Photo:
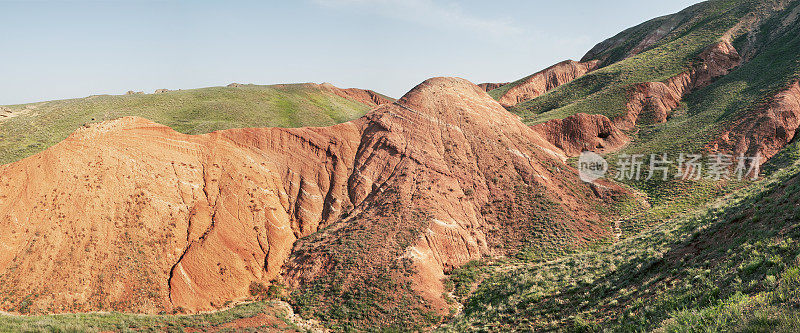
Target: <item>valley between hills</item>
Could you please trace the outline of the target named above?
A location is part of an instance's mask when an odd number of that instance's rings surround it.
[[[580,61],[566,60],[515,81],[475,84],[462,78],[438,77],[425,80],[397,100],[370,90],[309,83],[264,86],[244,84],[198,89],[107,95],[0,107],[0,241],[0,331],[569,331],[747,332],[800,330],[800,143],[795,139],[800,119],[800,0],[712,0],[642,23],[595,45]],[[661,153],[675,161],[679,153],[719,156],[757,156],[745,177],[666,177],[687,171],[675,162],[663,168],[664,177],[624,177],[627,165],[610,163],[607,177],[584,182],[580,161],[588,152],[612,161],[640,154],[651,167]]]

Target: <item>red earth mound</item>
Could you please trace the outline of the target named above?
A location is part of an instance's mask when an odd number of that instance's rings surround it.
[[[603,115],[591,115],[581,113],[562,119],[556,119],[540,124],[531,127],[538,132],[550,142],[570,156],[576,156],[585,151],[603,152],[616,150],[626,144],[630,139],[612,123],[610,119]]]
[[[37,155],[0,168],[0,244],[1,294],[8,295],[1,307],[12,310],[24,299],[30,300],[32,310],[73,311],[111,309],[152,313],[162,309],[208,310],[247,296],[251,281],[267,282],[278,275],[295,239],[309,234],[332,218],[331,212],[340,208],[342,203],[326,201],[325,197],[346,197],[341,186],[349,173],[336,158],[351,159],[359,138],[359,125],[352,123],[321,129],[246,129],[225,131],[199,136],[187,136],[140,118],[125,118],[78,130],[66,140]]]
[[[252,282],[268,283],[282,274],[292,286],[301,287],[337,271],[367,274],[399,260],[414,268],[408,275],[391,275],[391,279],[410,282],[415,292],[437,311],[444,311],[441,279],[448,270],[482,256],[511,253],[531,244],[582,244],[611,235],[603,213],[627,193],[611,184],[588,185],[579,181],[574,169],[564,164],[565,154],[498,104],[482,89],[460,78],[435,78],[422,83],[396,103],[386,104],[351,122],[324,128],[226,130],[199,136],[184,135],[144,119],[129,117],[81,128],[64,141],[34,156],[0,168],[0,289],[2,310],[46,312],[109,310],[144,312],[210,310],[249,296],[248,289]],[[350,253],[360,265],[355,269],[334,260],[336,253]],[[356,239],[363,250],[346,252]]]
[[[800,124],[800,83],[794,82],[774,96],[771,102],[756,112],[750,113],[736,121],[711,145],[710,149],[727,151],[735,155],[755,156],[760,153],[764,162],[776,154],[793,140]]]
[[[315,299],[315,310],[352,301],[358,295],[347,291],[355,289],[370,295],[383,295],[380,304],[391,311],[370,313],[369,320],[380,322],[396,320],[396,309],[412,301],[438,313],[446,312],[442,280],[447,272],[471,260],[488,256],[512,253],[531,245],[574,245],[609,236],[611,231],[603,216],[591,207],[606,207],[625,192],[609,184],[599,185],[595,189],[578,181],[575,170],[563,163],[563,153],[507,111],[478,87],[462,79],[436,78],[420,84],[396,103],[378,108],[366,116],[367,125],[356,159],[351,183],[368,192],[351,192],[351,200],[357,206],[345,219],[311,237],[299,240],[287,265],[286,279],[296,286],[307,286],[307,297]],[[384,280],[406,281],[416,293],[423,296],[423,302],[402,299],[404,283],[392,284],[398,292],[387,293],[375,285]]]

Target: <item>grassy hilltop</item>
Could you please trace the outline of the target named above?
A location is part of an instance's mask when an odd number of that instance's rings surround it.
[[[258,85],[246,85],[239,87],[218,87],[173,91],[158,94],[104,95],[75,99],[6,106],[15,116],[0,119],[0,164],[10,163],[34,154],[62,140],[82,125],[127,116],[140,116],[171,127],[177,131],[187,134],[200,134],[224,129],[248,127],[282,127],[327,126],[355,119],[366,113],[372,106],[341,97],[315,84],[285,84],[268,86]]]

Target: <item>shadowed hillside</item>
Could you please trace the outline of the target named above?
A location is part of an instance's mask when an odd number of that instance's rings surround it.
[[[671,332],[724,331],[773,331],[792,332],[800,329],[800,242],[800,181],[800,163],[798,159],[798,145],[794,144],[768,168],[777,171],[746,189],[720,199],[613,245],[548,261],[507,263],[504,270],[489,274],[465,304],[464,313],[446,330],[516,330],[643,331],[661,330]]]

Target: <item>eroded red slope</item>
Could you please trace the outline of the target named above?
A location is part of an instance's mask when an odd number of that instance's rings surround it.
[[[753,156],[760,155],[764,161],[774,156],[795,138],[800,122],[800,83],[794,82],[775,94],[769,103],[737,119],[713,142],[709,145],[712,150],[722,150],[737,156]]]
[[[79,130],[61,143],[33,157],[2,167],[0,174],[0,244],[0,272],[4,272],[0,289],[4,295],[13,295],[2,306],[10,310],[24,297],[32,294],[33,308],[72,311],[108,308],[149,312],[178,306],[191,310],[207,310],[246,296],[250,281],[267,281],[277,275],[296,238],[312,233],[348,200],[344,188],[351,164],[338,162],[353,159],[360,132],[359,121],[322,129],[246,129],[225,131],[199,136],[187,136],[140,118],[124,118]]]
[[[209,310],[246,297],[251,282],[267,283],[282,274],[298,288],[319,276],[352,270],[331,261],[331,251],[344,247],[340,241],[369,229],[363,244],[372,244],[368,253],[357,254],[365,272],[400,259],[417,268],[412,275],[392,278],[410,281],[420,295],[434,305],[442,305],[441,278],[446,270],[482,256],[513,252],[538,241],[543,244],[582,244],[611,234],[602,214],[595,210],[625,196],[622,190],[609,184],[587,185],[580,182],[574,170],[563,163],[564,153],[521,122],[478,87],[460,78],[434,78],[421,84],[396,103],[383,105],[357,121],[325,128],[227,130],[199,136],[184,135],[141,118],[124,118],[80,129],[63,142],[35,156],[0,168],[0,289],[2,310],[16,310],[24,300],[33,311],[65,312],[109,309],[147,313],[180,308],[188,311]],[[295,241],[330,226],[299,244]]]
[[[741,64],[741,57],[733,46],[728,41],[720,41],[709,46],[697,57],[700,61],[687,70],[661,82],[644,82],[630,86],[627,95],[626,111],[623,115],[610,119],[603,115],[576,114],[563,119],[557,119],[534,125],[533,129],[570,156],[576,156],[585,151],[607,152],[619,149],[631,140],[623,131],[635,131],[638,125],[647,124],[664,123],[686,95],[710,84],[715,80],[729,73]],[[748,144],[758,145],[755,140],[748,139],[749,133],[737,139],[738,143],[726,143],[732,139],[722,138],[723,145],[729,146]],[[784,120],[779,119],[773,127],[786,128],[793,135],[796,126],[792,119]],[[776,141],[789,142],[779,136]],[[768,149],[774,154],[776,146]],[[756,127],[751,124],[744,124],[739,127],[747,126]],[[747,148],[736,148],[738,152]],[[763,129],[762,137],[767,137]],[[779,106],[782,110],[787,107]]]
[[[351,182],[371,191],[355,194],[354,202],[360,203],[356,210],[342,221],[310,237],[299,241],[287,265],[286,279],[315,301],[315,311],[325,313],[326,308],[353,302],[353,298],[376,302],[368,296],[380,297],[381,307],[362,319],[366,325],[395,325],[400,317],[421,315],[408,309],[418,307],[441,313],[447,312],[442,280],[450,270],[471,260],[489,256],[513,253],[529,246],[553,247],[582,244],[611,234],[607,219],[592,207],[605,207],[624,196],[622,190],[610,184],[591,187],[579,181],[574,170],[563,163],[563,153],[489,97],[482,89],[460,79],[437,78],[424,82],[394,104],[378,108],[366,116],[368,124],[359,149]],[[424,298],[422,302],[406,297],[406,285]],[[394,292],[386,292],[382,281],[393,281]]]
[[[505,107],[511,107],[523,102],[537,97],[564,84],[568,83],[598,68],[600,61],[577,62],[571,60],[567,60],[556,64],[519,81],[511,84],[515,84],[498,98],[499,103]]]

